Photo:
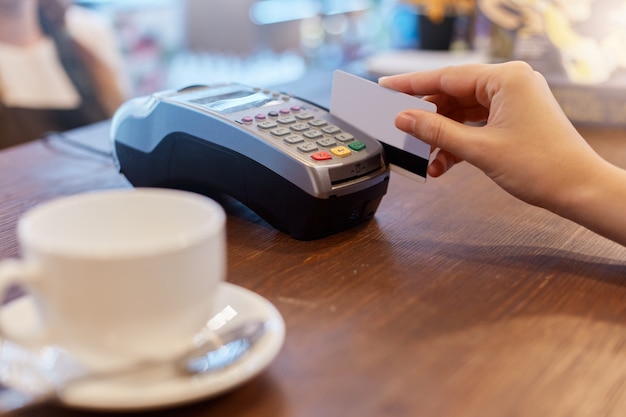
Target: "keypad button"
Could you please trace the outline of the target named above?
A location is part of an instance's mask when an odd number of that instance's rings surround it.
[[[318,128],[327,125],[327,123],[325,120],[321,119],[316,119],[309,121],[309,123],[308,123],[310,126]]]
[[[329,125],[321,129],[324,133],[329,134],[337,134],[341,132],[341,129],[338,127],[333,125]]]
[[[300,120],[310,120],[314,118],[314,117],[311,113],[305,112],[303,112],[296,115],[296,117]]]
[[[349,144],[348,147],[355,151],[360,151],[366,148],[366,144],[360,141],[356,141]]]
[[[352,153],[349,148],[348,148],[344,146],[339,146],[334,148],[330,149],[331,153],[336,156],[343,158],[344,157],[350,156]]]
[[[323,135],[320,131],[316,130],[311,130],[306,132],[302,135],[304,136],[308,139],[313,139],[311,140],[322,138],[323,136]]]
[[[343,143],[345,143],[353,141],[355,139],[354,136],[348,133],[344,132],[341,133],[335,136],[335,139]]]
[[[276,128],[278,126],[276,122],[272,121],[266,121],[257,124],[258,127],[265,130]]]
[[[297,123],[293,125],[292,124],[291,128],[293,131],[298,132],[302,132],[308,130],[309,130],[310,127],[306,124],[302,123]]]
[[[295,117],[287,116],[289,117],[281,117],[277,119],[277,122],[281,124],[291,124],[296,122],[297,121]]]
[[[304,138],[302,136],[298,135],[292,135],[285,138],[284,137],[284,142],[285,142],[292,145],[304,142]]]
[[[270,111],[269,113],[268,111],[268,116],[273,117],[278,117],[279,115],[280,114],[276,111]]]
[[[334,146],[338,143],[336,141],[330,138],[322,138],[316,142],[319,146],[328,147]]]
[[[270,130],[270,133],[275,136],[280,137],[282,137],[291,134],[291,130],[287,128],[283,127],[280,127]]]
[[[297,149],[303,152],[312,152],[317,150],[318,148],[315,143],[310,142],[306,142],[298,146]]]
[[[331,160],[332,159],[332,155],[330,153],[323,151],[319,152],[317,152],[311,155],[311,158],[317,161]]]

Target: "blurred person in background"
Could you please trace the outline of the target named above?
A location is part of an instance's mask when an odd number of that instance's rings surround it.
[[[122,60],[115,35],[107,20],[93,11],[73,5],[65,0],[0,0],[0,149],[41,138],[46,132],[67,130],[109,118],[128,95],[129,85],[122,71]]]

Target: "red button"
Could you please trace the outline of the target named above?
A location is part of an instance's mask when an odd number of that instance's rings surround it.
[[[311,158],[317,161],[321,161],[328,160],[332,159],[332,155],[330,153],[323,151],[319,152],[318,152],[311,155]]]

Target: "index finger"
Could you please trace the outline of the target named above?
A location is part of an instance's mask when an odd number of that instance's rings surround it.
[[[509,62],[502,64],[472,64],[448,67],[427,71],[410,73],[383,77],[379,79],[379,84],[384,87],[389,88],[409,94],[423,96],[434,96],[443,94],[458,98],[465,97],[472,97],[483,106],[488,108],[493,96],[499,89],[499,77],[493,77],[494,73],[507,74],[506,69],[501,67],[507,65],[528,65],[524,63],[515,63]]]

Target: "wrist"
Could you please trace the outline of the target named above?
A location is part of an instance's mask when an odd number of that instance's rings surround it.
[[[552,211],[622,245],[626,245],[626,172],[602,159],[595,161],[594,166],[590,166],[585,170],[588,174],[584,175],[584,179],[573,181],[571,188],[562,193],[562,197]]]

